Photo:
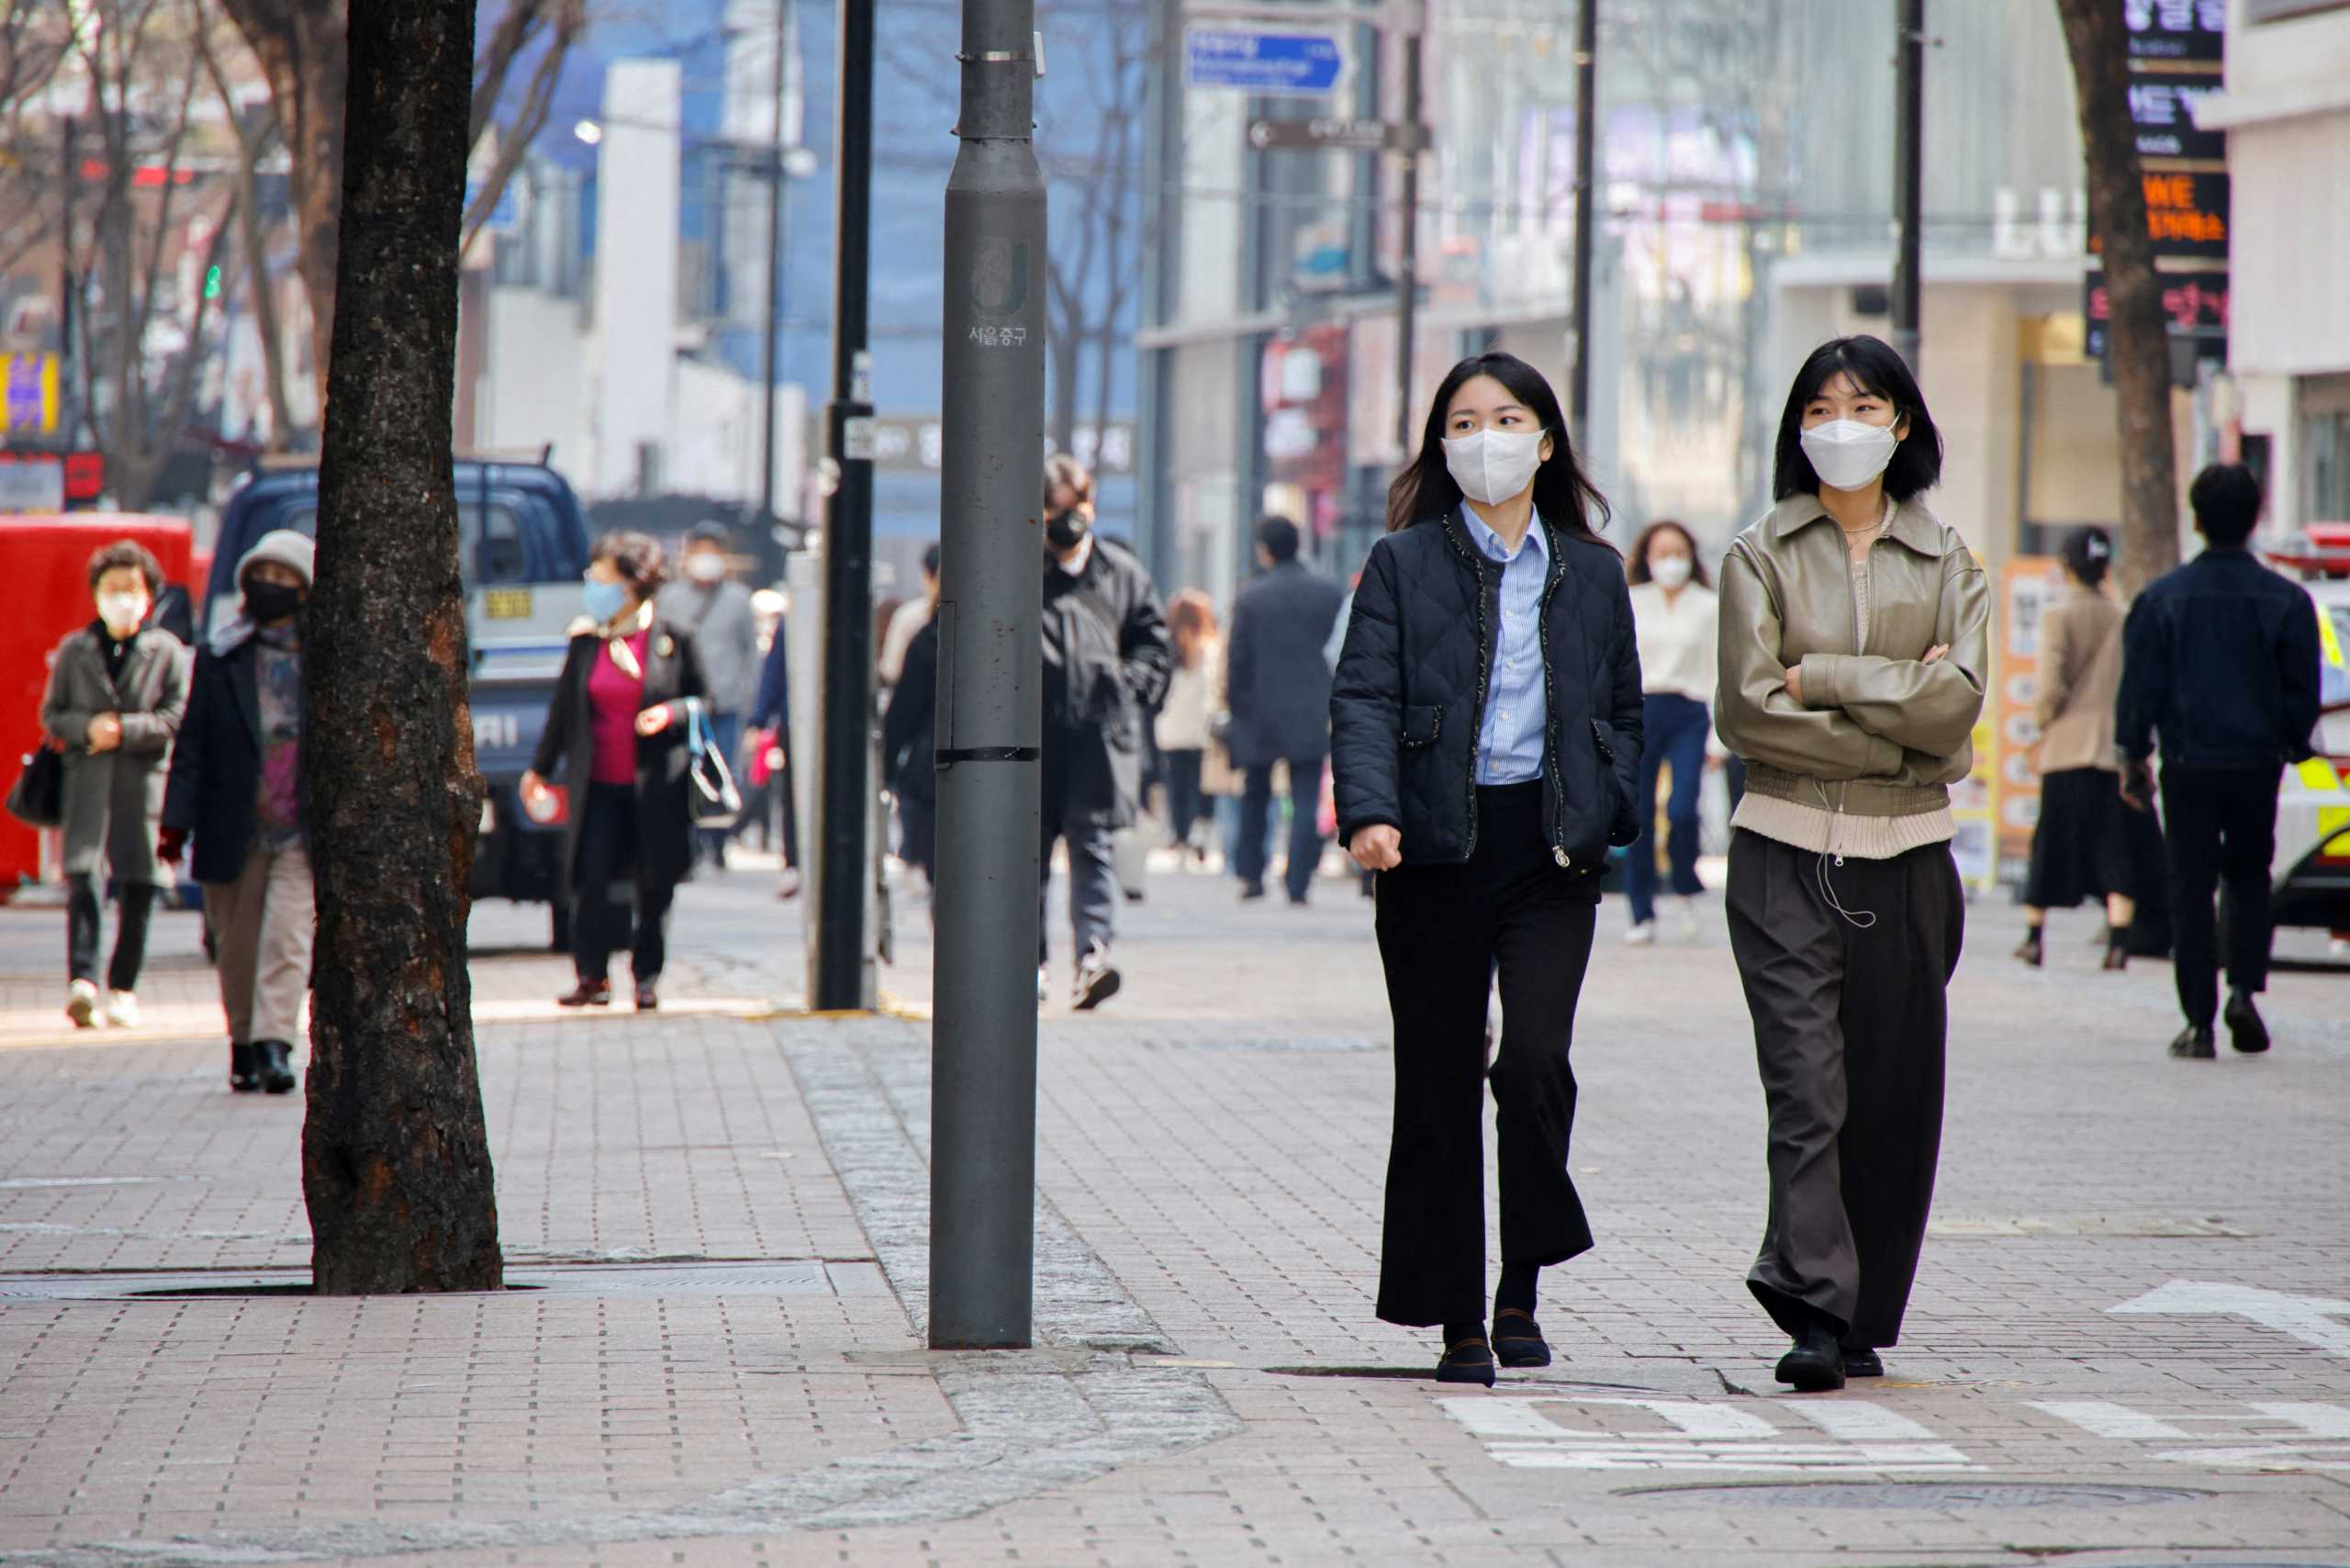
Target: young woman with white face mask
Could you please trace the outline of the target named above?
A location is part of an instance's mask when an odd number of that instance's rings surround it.
[[[1698,931],[1694,899],[1704,890],[1696,871],[1699,826],[1698,790],[1707,763],[1708,712],[1716,682],[1718,610],[1708,574],[1697,558],[1695,536],[1679,521],[1661,519],[1643,530],[1633,544],[1627,566],[1643,675],[1646,744],[1636,799],[1641,831],[1626,861],[1626,890],[1631,921],[1626,938],[1632,945],[1650,945],[1657,939],[1655,801],[1661,774],[1670,773],[1668,858],[1675,937],[1689,941]]]
[[[1364,566],[1337,668],[1332,703],[1332,759],[1340,843],[1377,881],[1377,933],[1393,1011],[1397,1087],[1377,1314],[1389,1323],[1443,1327],[1438,1381],[1492,1384],[1496,1366],[1546,1366],[1551,1351],[1535,1320],[1538,1271],[1589,1249],[1593,1238],[1566,1166],[1576,1091],[1568,1054],[1608,848],[1634,837],[1633,793],[1642,753],[1642,681],[1622,562],[1594,531],[1608,509],[1576,463],[1555,394],[1529,364],[1492,353],[1455,365],[1435,395],[1419,454],[1390,487],[1389,529]],[[1498,975],[1504,1025],[1489,1077],[1498,1107],[1502,1270],[1490,1340],[1485,1325],[1483,1119],[1487,1002]]]
[[[1962,946],[1964,903],[1952,855],[1949,786],[1972,772],[1971,736],[1984,701],[1989,598],[1985,572],[1956,531],[1932,518],[1918,498],[1939,478],[1942,443],[1907,364],[1882,341],[1861,335],[1823,344],[1798,373],[1784,411],[1775,458],[1775,508],[1734,541],[1721,569],[1718,723],[1722,741],[1748,762],[1748,790],[1735,815],[1726,902],[1732,945],[1750,1006],[1769,1114],[1769,1224],[1748,1285],[1794,1342],[1776,1376],[1803,1392],[1883,1372],[1878,1350],[1897,1343],[1927,1223],[1942,1116],[1946,985]]]

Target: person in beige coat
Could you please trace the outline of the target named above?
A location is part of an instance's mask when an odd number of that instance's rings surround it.
[[[2069,592],[2042,613],[2036,717],[2041,732],[2035,762],[2042,776],[2041,809],[2033,837],[2025,891],[2027,932],[2014,957],[2035,969],[2043,963],[2043,930],[2048,909],[2076,907],[2086,897],[2102,896],[2107,909],[2108,936],[2103,969],[2126,968],[2134,913],[2129,834],[2115,744],[2116,700],[2121,679],[2122,610],[2102,589],[2112,555],[2111,539],[2102,529],[2078,529],[2062,548]]]

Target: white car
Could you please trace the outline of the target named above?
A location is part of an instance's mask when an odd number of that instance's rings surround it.
[[[2272,906],[2276,925],[2328,929],[2339,942],[2350,941],[2350,551],[2322,548],[2304,553],[2275,553],[2269,559],[2279,570],[2302,577],[2319,610],[2322,716],[2313,742],[2319,756],[2287,770],[2279,804]]]

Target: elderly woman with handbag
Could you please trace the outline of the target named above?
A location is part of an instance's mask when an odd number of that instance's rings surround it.
[[[610,956],[619,944],[613,885],[625,879],[632,884],[634,1003],[640,1012],[658,1007],[657,983],[666,962],[666,923],[676,888],[691,868],[694,817],[688,800],[699,717],[692,705],[706,691],[701,665],[689,632],[658,614],[654,599],[666,577],[660,545],[642,533],[619,532],[598,541],[588,576],[585,622],[576,628],[531,769],[520,783],[526,811],[549,813],[557,767],[569,798],[562,860],[573,909],[571,926],[577,984],[558,1002],[566,1008],[610,1005]]]
[[[97,614],[91,623],[68,636],[56,652],[41,711],[43,728],[63,756],[60,814],[64,838],[63,869],[68,887],[68,1015],[78,1028],[95,1027],[100,1007],[101,859],[110,874],[118,908],[117,938],[105,980],[104,1017],[115,1026],[135,1027],[139,1017],[135,990],[143,961],[149,919],[160,878],[155,832],[162,806],[166,759],[186,708],[189,688],[180,644],[165,631],[143,627],[162,586],[161,566],[146,547],[127,540],[99,549],[89,563],[89,582]]]

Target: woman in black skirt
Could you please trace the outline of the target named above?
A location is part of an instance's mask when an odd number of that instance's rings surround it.
[[[1488,353],[1456,364],[1435,395],[1420,454],[1390,488],[1388,530],[1363,569],[1334,684],[1332,755],[1340,842],[1376,881],[1376,929],[1393,1015],[1396,1093],[1377,1316],[1394,1324],[1443,1327],[1438,1381],[1492,1385],[1495,1366],[1546,1366],[1551,1352],[1534,1317],[1539,1271],[1589,1249],[1593,1238],[1566,1166],[1577,1090],[1568,1053],[1609,846],[1632,842],[1642,734],[1642,685],[1627,583],[1618,555],[1593,532],[1607,507],[1577,465],[1555,395],[1538,372],[1512,355]],[[1490,1344],[1485,1330],[1483,1102],[1489,1075],[1498,1110],[1502,1268]],[[1496,972],[1504,1017],[1498,1051],[1487,1074],[1485,1022]]]
[[[2087,897],[2103,897],[2109,922],[2103,969],[2119,970],[2127,967],[2134,913],[2129,828],[2114,745],[2116,699],[2121,674],[2122,610],[2101,588],[2113,554],[2109,537],[2101,528],[2080,528],[2065,543],[2063,559],[2069,592],[2042,612],[2036,716],[2042,733],[2035,758],[2042,776],[2041,807],[2032,844],[2025,893],[2027,933],[2014,956],[2036,969],[2043,962],[2043,927],[2048,909],[2077,907]]]

